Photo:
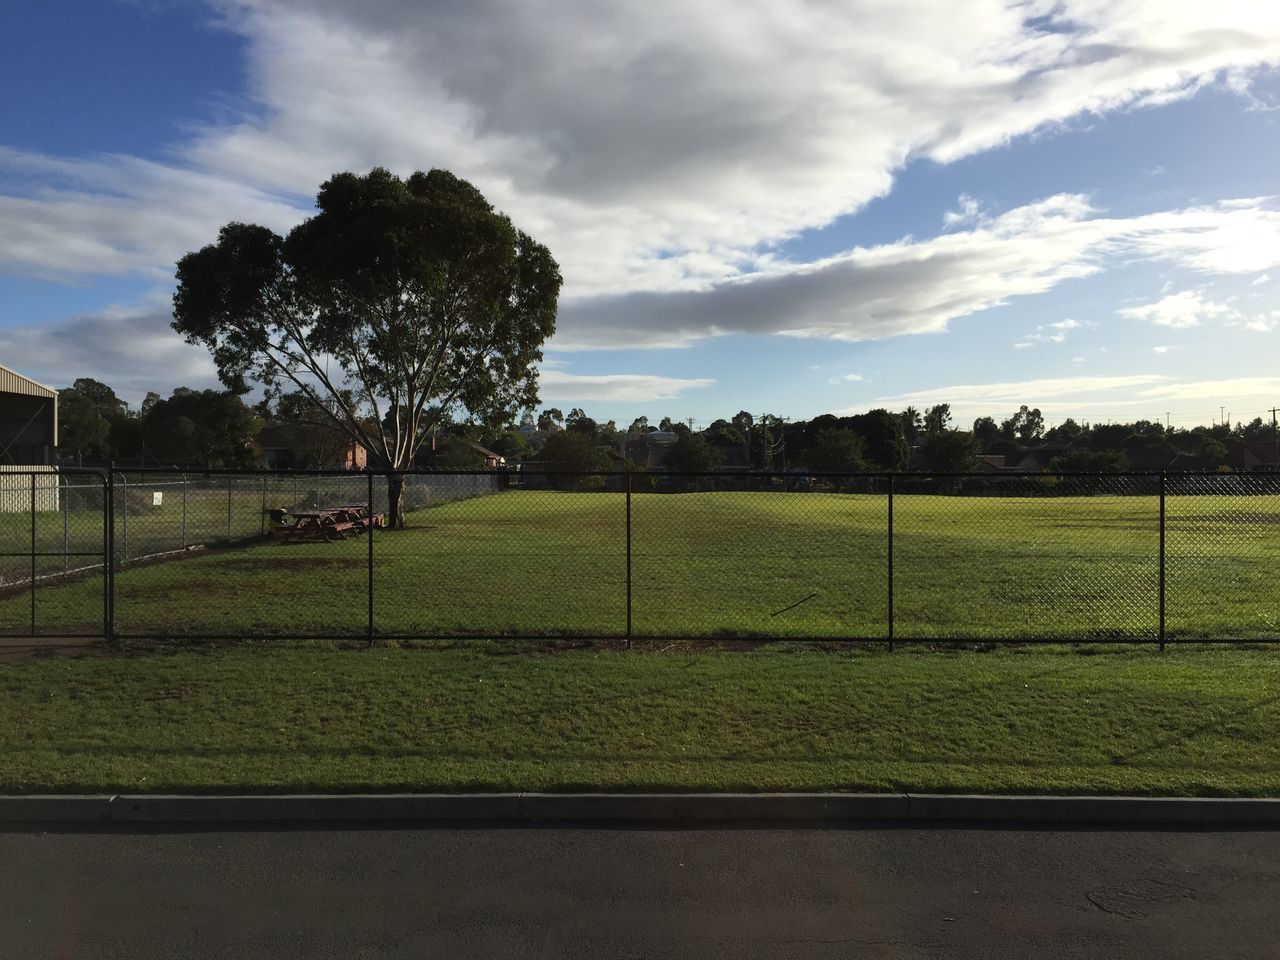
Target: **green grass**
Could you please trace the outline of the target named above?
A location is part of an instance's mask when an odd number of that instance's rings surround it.
[[[351,650],[278,644],[70,659],[48,658],[0,665],[0,790],[7,792],[490,790],[887,790],[1129,794],[1280,795],[1280,662],[1273,649],[1115,650],[1082,655],[1061,650],[885,653],[835,648],[667,653],[589,649],[549,652],[487,644],[472,648]]]
[[[1158,505],[1154,497],[981,497],[901,496],[896,499],[894,550],[895,629],[899,636],[1011,639],[1037,636],[1155,638],[1158,617]],[[868,495],[747,493],[633,495],[633,625],[638,635],[880,637],[888,627],[886,498]],[[626,626],[626,531],[623,501],[619,494],[517,491],[413,511],[406,531],[379,533],[375,539],[375,624],[387,634],[620,635]],[[364,633],[367,540],[358,536],[346,542],[308,545],[265,543],[122,570],[117,579],[116,627],[125,634]],[[1168,502],[1167,624],[1169,638],[1279,638],[1280,496],[1178,497]],[[100,630],[102,578],[40,587],[36,613],[43,633]],[[0,632],[22,632],[29,622],[30,598],[18,592],[0,600]]]

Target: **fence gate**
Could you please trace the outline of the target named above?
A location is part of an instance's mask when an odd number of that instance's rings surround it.
[[[109,553],[108,486],[104,473],[88,470],[24,467],[5,469],[0,475],[0,636],[103,636],[109,616],[108,566],[106,560]]]

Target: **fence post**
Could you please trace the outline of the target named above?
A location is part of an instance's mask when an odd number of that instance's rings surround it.
[[[266,532],[266,511],[268,479],[264,473],[262,488],[262,497],[260,519],[260,536],[265,536]]]
[[[367,629],[369,644],[373,644],[375,636],[374,601],[374,476],[371,470],[367,475],[368,512],[367,535],[368,540],[367,551],[367,584],[368,590]]]
[[[1158,582],[1159,606],[1159,624],[1158,628],[1159,642],[1159,649],[1162,653],[1165,649],[1166,627],[1166,474],[1162,471],[1160,475],[1159,490],[1159,559]]]
[[[30,636],[34,637],[36,633],[36,587],[37,565],[37,486],[36,475],[33,471],[30,476],[30,505],[31,509],[30,528],[31,561],[30,566]]]
[[[629,470],[626,474],[625,497],[626,529],[626,648],[630,649],[633,643],[632,568],[632,474]]]
[[[120,478],[121,484],[122,528],[122,545],[121,564],[127,564],[128,556],[128,539],[127,476],[121,472]]]
[[[228,475],[227,494],[227,538],[229,541],[232,537],[232,494],[233,478]]]
[[[187,530],[187,506],[189,479],[185,472],[182,476],[181,519],[181,545],[184,551],[188,545]]]
[[[69,524],[68,520],[69,504],[69,486],[65,481],[65,476],[58,474],[58,492],[61,498],[63,530],[64,564],[64,575],[69,569]]]
[[[893,652],[894,646],[895,627],[894,616],[894,478],[891,473],[888,477],[887,532],[887,604],[888,638],[889,650]]]
[[[104,494],[106,521],[104,525],[104,638],[107,643],[112,643],[114,639],[115,556],[114,552],[115,540],[114,506],[115,502],[114,477],[115,477],[114,463],[110,461],[104,483]]]

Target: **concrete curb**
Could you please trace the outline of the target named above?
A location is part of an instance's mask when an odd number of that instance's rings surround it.
[[[403,821],[545,822],[606,821],[623,823],[769,821],[790,822],[883,821],[930,822],[943,821],[1235,825],[1280,824],[1280,799],[1016,796],[810,793],[784,794],[613,794],[484,793],[472,794],[280,795],[184,795],[0,796],[0,822],[226,823],[231,822]]]
[[[26,796],[0,796],[0,821],[81,822],[109,822],[113,799],[112,795],[26,795]]]

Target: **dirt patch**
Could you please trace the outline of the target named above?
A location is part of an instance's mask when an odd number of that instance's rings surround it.
[[[260,555],[256,556],[222,557],[217,560],[218,569],[227,569],[258,571],[337,569],[347,569],[367,566],[367,558],[344,556],[340,557],[290,556],[273,553],[268,556]]]

